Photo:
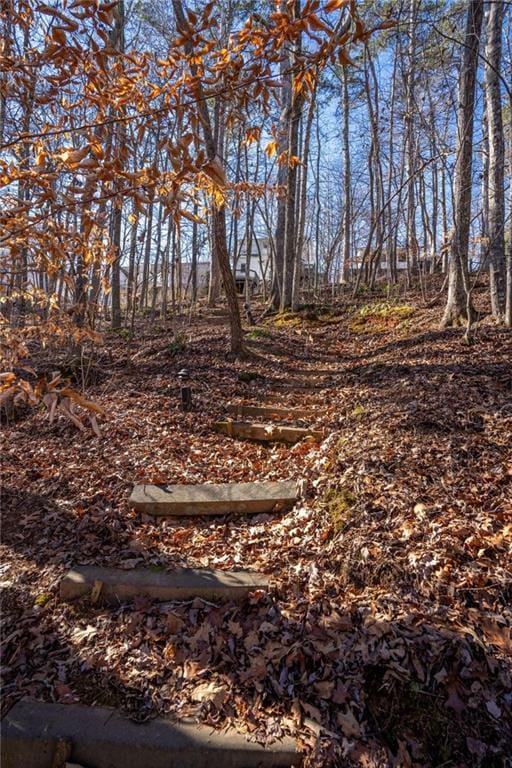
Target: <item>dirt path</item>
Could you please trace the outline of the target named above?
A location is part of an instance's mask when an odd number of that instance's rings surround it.
[[[126,370],[121,343],[113,343],[112,375],[90,391],[110,413],[104,439],[84,438],[64,422],[50,427],[40,411],[3,430],[3,527],[4,709],[25,694],[51,701],[115,705],[140,720],[165,712],[216,724],[229,720],[263,741],[287,732],[297,736],[311,764],[328,765],[345,757],[357,765],[438,765],[449,760],[465,765],[493,765],[512,751],[510,659],[510,555],[512,536],[512,383],[510,334],[483,327],[475,347],[464,346],[459,333],[441,334],[434,330],[434,316],[423,310],[410,325],[383,333],[350,330],[348,322],[306,323],[275,329],[251,342],[260,357],[254,362],[234,365],[225,359],[223,327],[198,326],[185,350],[174,356],[164,331],[155,330],[135,347],[134,366]],[[116,609],[59,603],[56,585],[65,570],[78,563],[118,567],[252,569],[271,575],[271,594],[256,593],[247,605],[211,605],[198,600],[160,606],[143,599]],[[238,519],[156,520],[130,511],[127,502],[133,483],[188,483],[295,479],[304,478],[304,500],[290,512]],[[271,400],[283,408],[306,408],[315,416],[308,424],[330,435],[322,442],[302,441],[293,446],[236,441],[211,429],[229,401],[258,403]],[[186,415],[179,410],[177,372],[185,365],[191,374],[196,410]],[[206,680],[219,695],[201,698],[197,690]]]

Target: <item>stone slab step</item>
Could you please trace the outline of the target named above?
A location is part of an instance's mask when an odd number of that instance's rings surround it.
[[[313,417],[312,412],[305,409],[295,408],[272,407],[271,405],[258,405],[260,406],[231,403],[227,407],[228,412],[233,414],[238,419],[242,419],[245,417],[264,417],[277,420],[282,419],[304,419]]]
[[[129,500],[130,506],[146,514],[176,516],[222,515],[230,513],[243,514],[256,514],[281,510],[290,508],[297,502],[298,494],[296,481],[265,481],[267,482],[212,484],[180,485],[135,485]]]
[[[68,762],[89,768],[263,768],[301,765],[301,759],[292,739],[287,738],[264,747],[249,741],[231,729],[223,731],[214,731],[211,727],[189,723],[175,723],[162,717],[142,724],[134,722],[112,709],[106,708],[36,702],[25,699],[18,702],[1,722],[1,768],[50,768]],[[60,763],[56,758],[56,751],[65,757]]]
[[[287,373],[292,376],[299,376],[326,377],[331,380],[338,376],[339,377],[344,371],[340,369],[326,368],[311,369],[307,368],[293,368],[287,370]]]
[[[309,383],[302,380],[296,380],[290,379],[290,380],[278,382],[272,382],[271,387],[272,391],[292,392],[306,392],[319,391],[333,388],[337,382],[330,380],[320,383]]]
[[[69,570],[60,581],[60,596],[62,600],[70,600],[90,595],[97,584],[98,594],[94,597],[104,602],[115,603],[130,600],[138,596],[145,596],[159,601],[188,600],[198,597],[210,601],[243,601],[252,591],[268,589],[268,578],[262,574],[246,571],[225,571],[213,569],[181,569],[171,572],[161,572],[148,569],[135,569],[129,570],[83,565]]]
[[[225,435],[235,438],[254,440],[268,442],[278,442],[295,443],[304,438],[310,437],[317,441],[323,440],[323,432],[306,428],[292,427],[269,424],[259,424],[250,422],[234,421],[215,422],[215,429]]]

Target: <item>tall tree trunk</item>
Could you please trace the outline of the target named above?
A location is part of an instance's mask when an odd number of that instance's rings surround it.
[[[165,247],[163,251],[162,260],[162,296],[160,312],[160,316],[167,320],[169,280],[169,272],[172,234],[174,226],[173,218],[169,215],[167,230]]]
[[[289,166],[285,163],[280,163],[277,172],[277,184],[279,191],[277,201],[277,214],[275,234],[275,253],[273,275],[272,303],[275,309],[281,305],[284,278],[285,240],[287,198],[283,191],[288,189]],[[283,56],[280,65],[281,93],[281,109],[278,128],[277,153],[279,157],[285,156],[288,149],[292,106],[292,77],[290,64],[287,57]],[[286,13],[287,8],[285,0],[281,0],[281,12]]]
[[[131,317],[134,299],[134,291],[136,278],[135,273],[135,262],[137,242],[138,224],[138,215],[136,209],[135,202],[134,200],[132,207],[132,213],[130,239],[127,281],[126,306],[126,323],[130,317]]]
[[[150,270],[151,254],[152,240],[153,218],[154,202],[153,198],[154,194],[154,190],[150,189],[149,194],[152,199],[149,204],[149,208],[146,220],[145,245],[143,265],[141,290],[140,297],[140,308],[143,313],[147,305],[148,297],[148,292],[150,277]]]
[[[409,21],[408,59],[406,81],[406,108],[405,123],[406,127],[407,167],[408,186],[407,191],[407,234],[406,245],[408,266],[411,274],[416,274],[418,267],[418,246],[416,230],[416,193],[415,189],[416,143],[414,128],[415,103],[416,49],[417,7],[419,0],[410,0]]]
[[[296,267],[294,272],[292,309],[296,311],[298,303],[301,274],[300,266],[303,261],[303,256],[305,237],[305,230],[307,199],[308,169],[312,127],[316,106],[317,83],[315,82],[308,111],[303,141],[302,160],[303,164],[300,187],[299,218],[297,230],[297,243],[296,248],[297,252],[296,263]]]
[[[350,106],[348,82],[348,68],[344,66],[343,71],[342,87],[343,101],[343,183],[344,187],[343,232],[343,278],[344,282],[349,282],[350,276],[351,236],[351,219],[352,215],[351,206],[351,164],[350,141]]]
[[[447,274],[449,267],[449,256],[450,242],[448,226],[448,214],[447,203],[446,186],[447,182],[446,177],[446,161],[442,157],[440,167],[441,207],[442,233],[442,273]]]
[[[160,287],[161,293],[163,288],[163,269],[160,263],[160,257],[164,255],[161,253],[162,231],[162,224],[163,208],[161,204],[159,206],[157,220],[157,239],[155,253],[155,257],[152,286],[151,309],[150,319],[153,321],[156,315],[156,308],[158,297],[158,280],[159,270],[161,275]]]
[[[115,252],[115,257],[112,263],[111,282],[111,291],[112,311],[111,322],[113,330],[120,328],[122,320],[121,309],[120,282],[120,267],[122,254],[121,243],[122,219],[122,195],[114,197],[113,204],[113,213],[112,242]],[[124,28],[125,24],[125,17],[124,0],[119,0],[114,10],[115,22],[110,38],[110,45],[121,54],[124,54],[125,42]],[[126,153],[126,127],[125,122],[121,120],[116,127],[116,151],[118,162],[122,166]],[[122,107],[121,114],[126,112]]]
[[[198,224],[195,219],[192,226],[192,240],[191,247],[192,251],[191,258],[191,300],[193,306],[197,302],[198,279],[197,271],[198,253]],[[195,217],[198,215],[198,204],[196,200],[193,211]]]
[[[508,243],[506,263],[506,287],[505,310],[505,323],[507,327],[512,328],[512,184],[509,184],[509,194]],[[512,171],[512,99],[509,99],[508,110],[509,119],[508,130],[508,168]]]
[[[468,9],[459,83],[459,99],[457,127],[457,156],[455,168],[454,191],[454,230],[451,243],[447,302],[442,322],[442,327],[457,325],[462,321],[470,323],[474,315],[469,289],[468,258],[472,192],[472,172],[473,134],[476,76],[478,67],[479,47],[483,15],[483,0],[470,0]]]
[[[225,208],[224,204],[217,204],[213,202],[211,215],[214,255],[217,259],[220,270],[229,310],[231,330],[231,351],[237,355],[244,353],[243,333],[234,277],[230,264],[227,244]],[[208,160],[213,163],[219,163],[211,121],[206,100],[203,95],[203,87],[200,79],[198,79],[196,88],[197,92],[197,106],[201,120]],[[181,33],[186,34],[188,26],[184,11],[182,0],[172,0],[178,28]],[[192,57],[195,49],[188,35],[183,45],[187,56]],[[190,61],[190,68],[193,76],[197,78],[197,65]]]
[[[284,259],[280,306],[281,312],[292,306],[293,282],[296,264],[296,260],[299,256],[296,251],[296,235],[297,227],[296,214],[298,167],[296,159],[299,153],[299,133],[303,100],[302,92],[296,92],[293,86],[295,79],[292,74],[292,96],[288,129],[287,161],[288,165],[287,182],[286,191]],[[300,52],[300,38],[290,56],[290,68],[293,69]],[[300,0],[296,0],[294,4],[294,18],[300,18]]]
[[[500,76],[502,44],[502,29],[505,6],[503,0],[498,0],[489,4],[487,27],[487,39],[485,53],[485,89],[488,132],[488,229],[491,308],[494,318],[502,318],[505,306],[505,246],[504,235],[505,213],[504,182],[504,163],[505,159]]]

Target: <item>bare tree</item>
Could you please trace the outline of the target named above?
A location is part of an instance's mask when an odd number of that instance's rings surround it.
[[[213,203],[211,215],[212,229],[212,238],[214,251],[213,258],[217,259],[221,274],[229,310],[231,330],[231,349],[233,353],[238,355],[244,353],[243,333],[234,277],[231,269],[227,247],[225,208],[223,204]],[[214,163],[219,163],[216,143],[206,99],[204,97],[201,82],[198,78],[197,85],[198,107],[204,136],[206,152],[209,162]],[[187,29],[187,22],[181,0],[172,0],[178,28],[185,34]],[[193,57],[194,49],[190,37],[187,37],[184,46],[186,52],[189,57]],[[197,77],[197,66],[191,61],[190,66],[193,77]]]
[[[487,24],[487,38],[485,52],[485,96],[488,131],[487,228],[490,280],[491,309],[494,317],[501,318],[504,312],[505,298],[505,244],[504,235],[505,213],[504,180],[504,165],[505,159],[500,75],[502,44],[502,29],[505,9],[503,0],[498,0],[489,5]]]
[[[448,298],[442,322],[442,327],[457,325],[462,321],[470,323],[474,315],[469,287],[468,266],[468,256],[472,191],[473,132],[474,120],[475,91],[483,13],[483,0],[471,0],[468,6],[459,84],[459,101],[457,125],[457,156],[455,168],[454,191],[454,230],[451,243],[449,273]]]

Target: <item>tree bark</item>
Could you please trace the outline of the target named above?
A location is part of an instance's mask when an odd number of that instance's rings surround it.
[[[491,310],[494,317],[498,319],[503,317],[505,305],[505,245],[504,236],[505,214],[504,183],[504,164],[505,158],[500,75],[502,44],[502,29],[505,6],[501,0],[489,4],[487,27],[487,39],[485,53],[485,91],[488,131],[488,230]]]
[[[406,113],[405,117],[406,135],[406,142],[407,176],[409,180],[407,191],[407,237],[406,242],[408,269],[413,276],[418,270],[418,245],[416,229],[416,192],[415,188],[416,146],[416,138],[414,134],[414,115],[416,110],[415,103],[416,49],[417,0],[410,0],[409,19],[408,63],[406,81]]]
[[[295,92],[293,85],[294,78],[292,74],[292,98],[290,110],[290,118],[288,128],[288,137],[287,160],[288,165],[286,206],[285,211],[285,231],[283,276],[281,292],[280,312],[292,307],[293,295],[293,282],[296,265],[296,260],[299,256],[296,251],[296,239],[297,226],[296,217],[298,166],[295,158],[299,155],[299,132],[303,99],[302,92]],[[300,39],[290,57],[290,69],[294,66],[297,56],[300,52]],[[295,18],[300,18],[300,0],[295,0]]]
[[[348,68],[344,66],[343,71],[342,101],[343,99],[343,183],[344,187],[343,232],[343,279],[348,284],[350,277],[351,235],[351,219],[352,215],[351,208],[351,164],[350,141],[350,105],[348,83]]]
[[[111,295],[112,307],[111,324],[113,329],[120,329],[122,321],[120,287],[121,242],[122,220],[122,198],[120,194],[113,199],[112,243],[115,250],[115,257],[112,263],[111,280]],[[114,27],[110,36],[110,45],[121,54],[124,54],[125,42],[124,28],[125,24],[125,17],[124,0],[120,0],[114,11],[115,21]],[[126,128],[123,120],[116,127],[116,153],[120,165],[122,163],[126,149]],[[126,112],[122,107],[121,114]]]
[[[229,311],[231,330],[231,351],[236,355],[244,354],[243,333],[234,277],[230,265],[227,244],[225,210],[225,206],[213,203],[211,215],[213,248],[220,270]],[[206,99],[204,98],[201,80],[197,80],[197,106],[201,120],[207,157],[210,162],[219,162],[217,156],[216,145]],[[178,28],[184,35],[187,30],[187,23],[184,11],[182,0],[172,0]],[[189,57],[193,56],[194,50],[191,40],[188,36],[184,45],[185,52]],[[197,78],[197,66],[191,62],[190,67],[193,76]]]
[[[468,256],[472,192],[472,172],[473,134],[476,76],[478,67],[479,46],[483,14],[483,0],[471,0],[468,9],[459,83],[459,101],[457,125],[457,156],[455,168],[454,191],[454,230],[451,243],[447,302],[441,325],[444,327],[457,325],[464,321],[470,323],[475,315],[469,290]]]

